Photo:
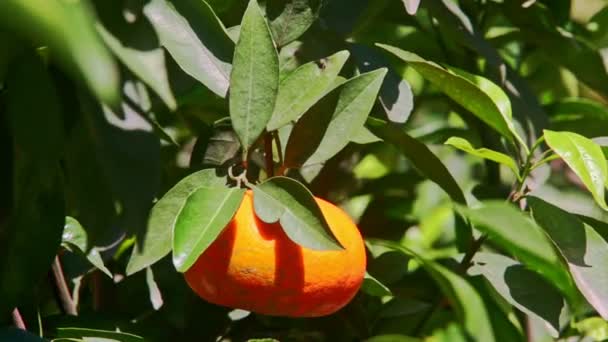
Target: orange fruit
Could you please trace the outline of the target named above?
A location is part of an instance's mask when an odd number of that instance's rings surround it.
[[[331,230],[345,249],[337,251],[318,251],[302,247],[289,239],[278,222],[270,224],[261,221],[255,214],[253,206],[253,193],[248,189],[236,214],[220,235],[185,274],[186,282],[202,298],[212,303],[229,307],[243,309],[267,315],[298,317],[315,317],[331,314],[343,307],[352,299],[362,284],[366,266],[366,257],[364,243],[356,225],[346,213],[336,206],[322,199],[315,198]]]

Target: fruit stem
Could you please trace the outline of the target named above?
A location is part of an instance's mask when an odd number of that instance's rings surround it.
[[[248,188],[252,189],[254,185],[249,182],[246,176],[247,171],[246,169],[242,171],[239,175],[235,176],[233,172],[232,166],[231,165],[228,169],[228,174],[229,178],[233,180],[237,183],[237,187],[241,187],[241,183],[242,184]]]

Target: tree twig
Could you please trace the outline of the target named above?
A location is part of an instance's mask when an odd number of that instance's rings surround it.
[[[52,265],[52,270],[54,279],[57,291],[60,298],[63,309],[66,314],[76,316],[77,312],[76,307],[72,299],[62,268],[59,257],[57,255]]]
[[[22,317],[18,308],[16,306],[12,312],[12,316],[15,327],[22,330],[27,330],[25,323]]]

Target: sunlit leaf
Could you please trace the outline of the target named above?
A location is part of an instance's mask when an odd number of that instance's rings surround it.
[[[380,69],[368,73],[362,74],[349,80],[328,94],[305,114],[295,125],[286,147],[285,158],[285,165],[289,167],[297,167],[322,163],[328,160],[345,147],[350,141],[351,137],[359,132],[371,110],[387,70]]]
[[[269,223],[279,222],[288,237],[296,243],[305,247],[316,250],[340,250],[342,247],[330,229],[319,207],[311,193],[304,185],[293,179],[285,177],[273,177],[254,187],[253,194],[253,199],[256,215],[263,221]]]
[[[256,141],[265,128],[272,115],[279,85],[279,72],[278,57],[269,28],[256,0],[250,0],[242,20],[240,34],[234,53],[233,68],[230,79],[230,115],[234,129],[239,137],[244,150],[244,156]]]
[[[184,272],[192,266],[198,258],[213,242],[232,218],[239,206],[244,195],[244,190],[239,188],[228,188],[224,186],[201,186],[189,195],[175,220],[173,236],[173,263],[178,271]]]
[[[216,176],[215,170],[208,169],[194,173],[183,179],[167,192],[155,205],[152,209],[148,222],[148,226],[143,239],[136,244],[131,257],[127,266],[127,274],[130,275],[150,266],[171,252],[172,244],[172,235],[176,219],[186,204],[190,195],[202,187],[220,187],[225,186],[225,178]]]
[[[165,0],[152,0],[144,8],[144,13],[152,24],[158,36],[161,43],[185,72],[202,83],[217,95],[225,97],[230,83],[231,59],[234,46],[224,27],[211,8],[204,0],[184,0],[172,2]]]
[[[606,184],[608,181],[608,165],[599,145],[587,138],[575,133],[569,132],[557,132],[545,130],[544,135],[546,142],[553,151],[559,155],[578,176],[593,196],[597,204],[606,211],[608,207],[604,198]]]
[[[509,99],[499,86],[480,76],[471,74],[454,68],[446,69],[432,62],[426,60],[412,53],[388,45],[376,44],[380,47],[390,52],[411,66],[430,82],[459,104],[475,115],[510,141],[519,141],[525,147],[521,139],[517,134],[513,125],[511,107]]]
[[[321,60],[307,63],[292,72],[284,79],[280,82],[276,103],[273,114],[267,125],[267,130],[275,130],[292,121],[296,120],[313,105],[324,95],[329,91],[342,67],[350,55],[347,51],[342,51]]]
[[[516,176],[519,176],[519,171],[517,165],[513,159],[509,156],[500,152],[485,148],[479,148],[477,149],[472,146],[469,141],[462,138],[456,137],[450,137],[444,144],[449,145],[472,155],[486,159],[491,160],[504,165],[511,169]]]

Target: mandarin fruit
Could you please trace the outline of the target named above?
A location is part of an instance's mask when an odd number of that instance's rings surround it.
[[[366,266],[366,257],[364,243],[356,225],[344,211],[323,199],[315,198],[332,232],[345,249],[337,251],[319,251],[302,247],[289,239],[278,222],[270,224],[262,221],[254,214],[252,191],[248,190],[236,214],[220,235],[185,274],[186,282],[202,298],[212,303],[229,307],[243,309],[267,315],[297,317],[314,317],[332,314],[347,304],[354,296],[362,284]]]

